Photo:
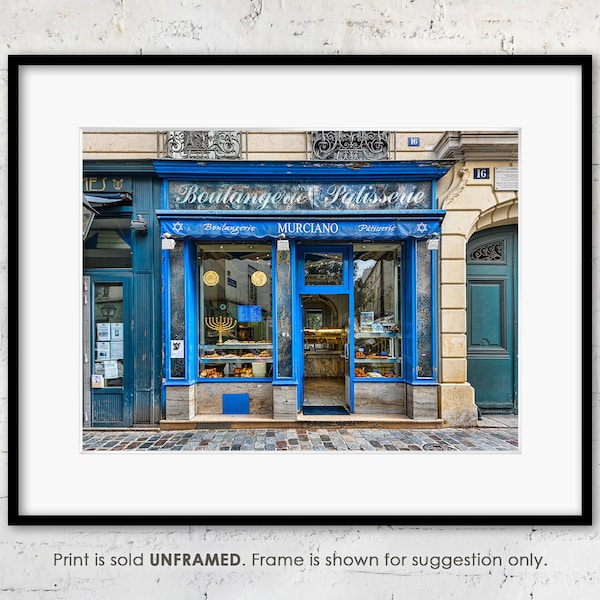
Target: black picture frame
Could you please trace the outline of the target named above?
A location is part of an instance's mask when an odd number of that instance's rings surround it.
[[[582,219],[580,232],[568,232],[569,240],[579,251],[582,259],[591,253],[592,227],[591,206],[592,158],[592,58],[586,55],[542,56],[429,55],[411,56],[324,56],[216,55],[212,56],[56,55],[13,55],[8,57],[9,70],[8,123],[9,165],[8,255],[9,267],[9,388],[8,525],[279,525],[309,526],[332,525],[398,525],[463,526],[546,525],[578,526],[592,524],[592,417],[591,394],[587,392],[591,370],[591,332],[586,322],[591,316],[591,294],[582,288],[589,279],[586,272],[587,262],[582,260],[581,289],[574,292],[581,315],[581,362],[580,379],[582,390],[576,406],[581,415],[580,428],[575,434],[579,439],[580,505],[576,511],[548,514],[542,505],[539,510],[504,515],[485,509],[467,514],[445,514],[441,502],[439,510],[415,514],[371,514],[367,511],[350,514],[321,514],[317,511],[260,515],[259,511],[221,514],[160,514],[142,509],[135,515],[117,509],[114,514],[89,514],[84,507],[64,514],[56,509],[30,511],[22,508],[28,492],[24,483],[25,456],[30,457],[30,449],[24,450],[30,435],[31,402],[41,402],[28,396],[23,384],[25,378],[34,376],[36,370],[29,360],[31,348],[22,342],[22,329],[26,324],[30,303],[24,303],[27,290],[23,288],[23,255],[34,241],[29,238],[27,215],[23,216],[22,191],[31,182],[24,179],[29,153],[41,151],[23,144],[22,136],[27,110],[23,107],[33,99],[26,97],[24,82],[30,68],[43,69],[48,75],[61,68],[80,67],[92,70],[101,69],[105,77],[115,68],[126,66],[141,70],[149,69],[206,66],[216,69],[232,66],[245,67],[325,68],[354,67],[361,69],[396,68],[439,68],[465,67],[492,73],[509,69],[522,70],[539,69],[546,72],[562,68],[572,68],[580,76],[576,96],[581,99],[580,139],[581,147],[566,150],[580,152],[581,200]],[[48,381],[47,395],[42,401],[50,403],[57,392]],[[560,416],[556,415],[549,427],[560,428]],[[556,111],[564,110],[557,93]],[[441,103],[445,94],[454,91],[438,90]],[[440,499],[450,491],[440,487]],[[75,418],[68,426],[78,426]]]

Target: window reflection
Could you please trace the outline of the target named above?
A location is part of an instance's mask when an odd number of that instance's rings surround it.
[[[84,244],[84,268],[88,269],[99,268],[132,268],[132,248],[130,222],[130,216],[109,218],[97,216],[94,220]]]
[[[402,357],[401,352],[401,308],[400,304],[401,290],[400,270],[401,260],[401,245],[354,245],[354,296],[355,378],[396,378],[401,376]]]
[[[95,337],[94,360],[94,374],[102,377],[102,383],[97,383],[101,387],[122,387],[124,372],[124,326],[123,303],[123,285],[119,283],[107,283],[105,284],[96,284],[94,290],[94,333]]]
[[[199,269],[199,314],[200,378],[244,377],[272,377],[272,276],[271,271],[272,249],[270,245],[248,245],[232,244],[226,245],[206,244],[197,246]]]
[[[304,255],[305,275],[305,286],[343,286],[343,257],[342,253],[324,253],[307,253]]]

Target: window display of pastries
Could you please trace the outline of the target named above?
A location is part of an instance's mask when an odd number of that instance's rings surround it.
[[[242,367],[240,368],[235,368],[233,373],[234,377],[239,377],[248,378],[253,376],[253,372],[251,367]]]
[[[223,377],[223,373],[214,368],[209,368],[201,371],[200,376],[200,377],[205,378],[221,378]]]

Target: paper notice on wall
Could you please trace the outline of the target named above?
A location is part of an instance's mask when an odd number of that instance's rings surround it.
[[[110,359],[124,359],[124,345],[122,341],[112,341],[110,344]]]
[[[110,353],[110,342],[96,342],[96,356],[97,360],[106,360],[111,358]]]
[[[112,323],[110,324],[111,332],[111,341],[115,341],[122,340],[123,338],[123,323]]]
[[[110,360],[104,362],[104,375],[105,379],[115,379],[119,377],[118,372],[118,365],[117,361]]]
[[[171,352],[170,354],[171,358],[185,358],[184,345],[184,340],[171,340]]]
[[[92,374],[91,379],[91,387],[95,389],[100,388],[104,388],[104,379],[103,375],[99,374]]]
[[[110,341],[111,337],[111,332],[110,323],[96,323],[96,337],[97,341]]]

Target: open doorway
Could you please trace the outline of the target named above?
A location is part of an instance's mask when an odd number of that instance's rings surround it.
[[[325,415],[346,414],[350,412],[349,394],[347,390],[348,354],[349,299],[347,294],[312,294],[301,296],[303,319],[303,411],[305,415]]]

